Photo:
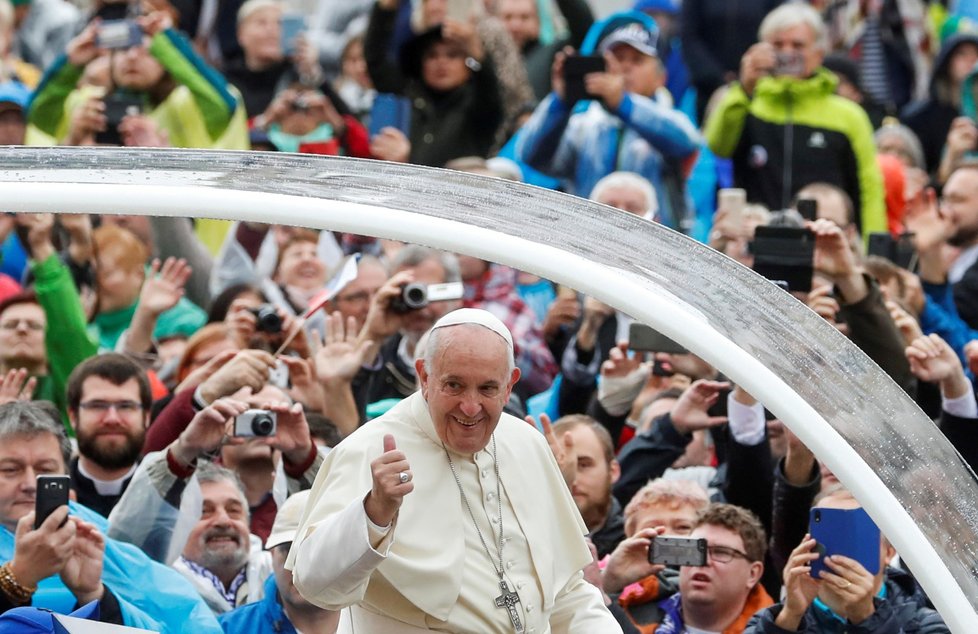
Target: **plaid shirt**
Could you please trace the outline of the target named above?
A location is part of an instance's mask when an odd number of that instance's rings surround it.
[[[225,599],[232,608],[238,607],[237,595],[239,590],[246,581],[246,568],[243,568],[231,583],[229,588],[225,588],[223,582],[209,570],[184,557],[181,554],[180,560],[191,570],[198,576],[210,582],[214,587]]]
[[[533,311],[519,296],[516,290],[516,270],[492,263],[480,279],[465,282],[464,307],[484,309],[500,319],[513,334],[516,362],[521,371],[521,393],[529,395],[547,390],[559,369],[545,341],[539,324]]]

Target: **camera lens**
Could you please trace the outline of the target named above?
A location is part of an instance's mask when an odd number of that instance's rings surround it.
[[[256,331],[271,334],[277,334],[281,332],[283,324],[282,319],[279,315],[274,306],[270,304],[264,304],[252,310],[256,318]]]
[[[416,309],[424,307],[427,303],[427,290],[425,285],[416,283],[406,285],[402,293],[402,297],[405,305],[411,309]]]
[[[821,521],[821,516],[820,511],[816,510],[814,513],[814,521],[817,523]]]
[[[269,436],[273,433],[275,426],[275,422],[271,415],[266,413],[263,413],[255,415],[252,421],[252,430],[255,436]]]

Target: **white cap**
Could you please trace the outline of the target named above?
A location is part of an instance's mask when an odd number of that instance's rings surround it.
[[[265,542],[265,548],[270,549],[276,546],[294,541],[304,511],[309,498],[310,490],[304,490],[290,496],[277,511],[271,533]]]
[[[496,333],[505,340],[510,350],[514,349],[512,334],[503,322],[493,314],[483,309],[461,308],[448,313],[442,317],[432,326],[431,330],[451,326],[466,324],[474,324],[482,326]]]

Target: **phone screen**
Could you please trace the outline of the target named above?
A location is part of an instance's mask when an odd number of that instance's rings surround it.
[[[304,16],[300,15],[283,15],[280,22],[281,32],[281,49],[284,55],[289,56],[294,55],[296,51],[296,39],[300,34],[306,30]]]

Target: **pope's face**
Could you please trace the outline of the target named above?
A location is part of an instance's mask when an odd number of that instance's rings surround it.
[[[425,368],[422,360],[416,361],[416,369],[436,432],[445,445],[458,453],[471,454],[484,449],[488,444],[513,387],[521,374],[518,368],[509,371],[507,346],[503,339],[482,327],[474,325],[448,326],[438,336],[436,349],[430,368]]]

